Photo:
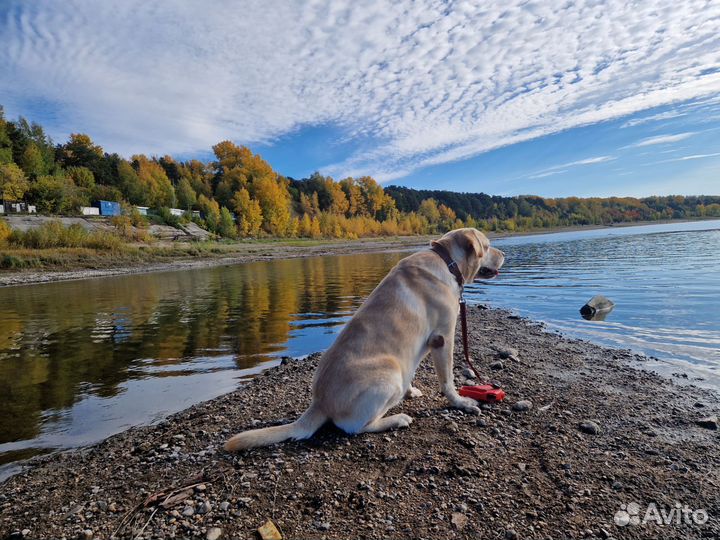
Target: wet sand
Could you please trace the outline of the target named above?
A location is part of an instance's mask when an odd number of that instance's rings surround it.
[[[720,538],[720,437],[712,422],[697,423],[720,412],[720,398],[716,393],[666,379],[640,368],[643,357],[546,332],[539,324],[518,318],[505,311],[470,308],[471,351],[482,371],[501,383],[508,395],[503,403],[484,407],[479,417],[446,407],[428,358],[420,365],[415,382],[425,395],[402,403],[393,412],[405,412],[415,419],[409,429],[350,437],[328,425],[309,440],[253,450],[234,456],[222,452],[221,443],[238,430],[294,420],[310,402],[310,383],[318,355],[272,368],[233,392],[172,416],[158,424],[129,430],[92,447],[34,459],[29,469],[3,483],[0,492],[0,537],[55,538],[155,538],[255,538],[257,528],[271,518],[286,538],[476,538],[499,539],[627,538]],[[679,504],[710,517],[703,525],[674,513],[671,524],[623,522],[636,502],[640,521],[651,504],[666,515]],[[458,349],[455,372],[457,385],[467,382]]]

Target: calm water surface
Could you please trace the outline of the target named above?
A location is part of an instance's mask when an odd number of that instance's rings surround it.
[[[390,268],[407,253],[384,253],[271,261],[211,269],[170,272],[0,289],[0,452],[0,478],[16,470],[12,462],[43,452],[92,443],[134,425],[155,421],[191,405],[232,390],[239,382],[278,362],[279,356],[299,356],[327,348],[348,318]],[[469,299],[515,310],[546,322],[560,331],[612,345],[634,349],[659,358],[658,368],[674,371],[686,369],[720,388],[720,221],[663,226],[631,227],[496,240],[508,257],[501,278],[468,287]],[[618,304],[604,322],[581,320],[577,309],[594,294],[604,294]]]

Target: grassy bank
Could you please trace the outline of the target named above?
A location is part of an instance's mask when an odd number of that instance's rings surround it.
[[[157,424],[130,430],[89,449],[37,458],[31,468],[4,483],[0,492],[0,538],[22,533],[27,538],[134,538],[205,538],[212,529],[221,529],[222,538],[251,538],[259,526],[271,518],[287,538],[487,538],[498,539],[717,538],[720,534],[720,454],[717,431],[697,422],[719,411],[718,394],[690,386],[681,386],[633,366],[643,360],[626,351],[606,349],[583,341],[569,340],[498,310],[472,308],[469,313],[471,353],[481,367],[503,384],[508,399],[473,416],[448,408],[428,358],[420,364],[414,383],[425,395],[400,404],[389,413],[404,412],[415,419],[409,429],[350,437],[328,425],[310,439],[228,456],[221,449],[222,442],[239,430],[292,421],[307,407],[317,356],[280,365],[226,396],[192,407]],[[631,524],[614,521],[620,509],[637,503],[643,517],[650,504],[666,513],[679,504],[708,513],[709,521]],[[455,383],[467,383],[460,354],[456,355]]]

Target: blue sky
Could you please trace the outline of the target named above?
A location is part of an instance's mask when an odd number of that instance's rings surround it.
[[[586,196],[673,194],[720,194],[720,3],[689,0],[680,3],[655,0],[630,5],[625,2],[467,1],[418,0],[349,2],[317,0],[298,2],[231,1],[71,0],[3,0],[0,7],[0,101],[10,119],[22,115],[43,124],[58,143],[72,132],[87,132],[108,151],[211,159],[210,145],[227,138],[261,153],[280,173],[299,178],[316,170],[337,178],[370,174],[385,184],[509,195]]]

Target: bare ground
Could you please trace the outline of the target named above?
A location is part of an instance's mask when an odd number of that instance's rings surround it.
[[[428,245],[431,237],[416,236],[376,239],[365,239],[341,241],[254,242],[220,245],[221,252],[200,257],[178,255],[160,262],[156,260],[144,261],[140,260],[115,262],[98,257],[94,262],[91,257],[82,264],[88,267],[65,270],[0,270],[0,287],[92,278],[163,271],[182,270],[230,265],[265,260],[362,253],[383,252],[423,247]],[[172,243],[165,243],[168,250],[172,249]]]
[[[173,416],[156,425],[133,429],[91,448],[35,459],[33,467],[3,483],[0,493],[0,537],[57,538],[169,538],[255,538],[257,527],[272,518],[286,538],[469,538],[500,539],[631,538],[695,539],[720,538],[720,439],[717,431],[696,425],[697,420],[719,412],[718,394],[688,385],[680,385],[636,367],[640,357],[545,332],[542,327],[499,310],[470,309],[471,349],[481,368],[501,382],[509,397],[501,404],[485,407],[478,417],[447,408],[427,359],[418,370],[416,384],[425,394],[396,407],[416,419],[407,430],[349,437],[328,425],[308,441],[290,442],[233,456],[221,451],[223,441],[238,430],[293,420],[306,408],[317,355],[269,370],[236,391]],[[667,515],[678,504],[706,512],[710,519],[701,525],[674,513],[673,524],[615,524],[614,515],[629,503],[639,504],[641,519],[651,502]],[[457,384],[465,382],[459,351],[456,355]],[[533,403],[529,411],[517,412],[512,406],[523,399]],[[592,435],[579,427],[584,422],[593,421],[599,430]]]

